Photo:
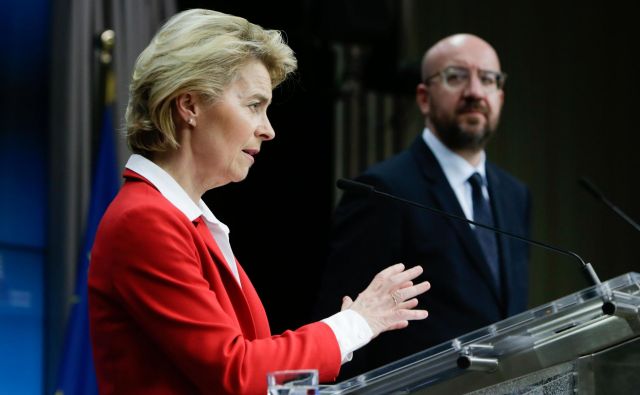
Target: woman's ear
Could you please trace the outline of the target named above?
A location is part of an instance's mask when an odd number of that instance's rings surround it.
[[[175,102],[176,112],[180,120],[193,127],[197,126],[196,125],[197,115],[197,109],[196,98],[192,92],[186,92],[181,94],[176,97]]]

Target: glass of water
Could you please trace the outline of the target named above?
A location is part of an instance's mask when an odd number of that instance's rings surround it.
[[[285,370],[270,372],[267,374],[268,388],[268,395],[315,395],[319,394],[319,381],[318,370],[314,369],[304,369],[302,370]]]

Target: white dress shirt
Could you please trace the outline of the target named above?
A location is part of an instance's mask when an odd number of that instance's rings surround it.
[[[217,219],[201,198],[197,204],[191,200],[186,192],[171,175],[153,162],[140,155],[132,154],[125,167],[144,177],[155,186],[164,197],[184,214],[191,222],[201,216],[222,252],[237,281],[240,282],[236,261],[229,240],[229,228],[223,223]],[[341,353],[342,363],[352,360],[352,352],[367,344],[374,334],[365,319],[358,312],[348,309],[323,320],[333,331],[339,345]]]
[[[462,157],[452,151],[447,147],[427,128],[425,128],[422,135],[423,139],[434,154],[457,198],[467,219],[473,220],[473,205],[471,184],[467,181],[476,171],[481,175],[484,181],[483,192],[485,198],[489,199],[485,166],[486,160],[486,155],[483,150],[481,154],[481,159],[478,165],[474,167]]]

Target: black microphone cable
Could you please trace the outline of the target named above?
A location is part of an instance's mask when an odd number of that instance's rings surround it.
[[[580,262],[587,277],[593,285],[600,287],[602,284],[591,264],[585,261],[575,252],[556,247],[549,244],[530,239],[487,225],[434,208],[409,200],[377,190],[373,186],[363,183],[346,179],[340,179],[335,183],[339,189],[369,194],[371,193],[386,198],[402,202],[409,205],[430,211],[442,216],[472,224],[476,226],[491,230],[497,233],[506,235],[513,238],[550,250],[574,257]],[[611,296],[605,295],[602,309],[604,313],[610,315],[615,312],[615,305],[611,300]]]
[[[624,220],[628,223],[638,231],[640,231],[640,225],[632,219],[625,213],[608,199],[604,195],[589,179],[585,177],[581,177],[579,180],[579,184],[583,187],[589,192],[598,200],[602,202],[609,208],[618,216]]]

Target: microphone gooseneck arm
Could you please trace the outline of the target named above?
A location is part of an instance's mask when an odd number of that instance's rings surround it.
[[[582,186],[589,192],[597,199],[601,201],[614,212],[638,231],[640,231],[640,225],[632,219],[625,213],[608,199],[604,195],[590,180],[585,177],[581,177],[579,180],[580,185]]]
[[[533,240],[487,225],[480,223],[434,208],[409,200],[377,190],[373,186],[352,180],[344,179],[339,179],[336,184],[339,189],[355,191],[365,193],[373,193],[379,196],[394,200],[400,201],[406,204],[433,212],[446,217],[475,225],[476,226],[491,230],[497,233],[506,235],[513,238],[550,250],[574,257],[580,262],[587,276],[594,285],[600,285],[601,282],[590,263],[585,262],[579,255],[574,252],[556,247],[548,244]]]

